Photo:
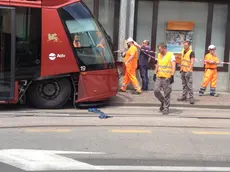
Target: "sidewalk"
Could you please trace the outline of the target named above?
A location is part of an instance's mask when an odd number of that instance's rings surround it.
[[[196,91],[194,95],[196,101],[194,105],[191,105],[188,101],[186,102],[178,102],[177,100],[181,95],[181,91],[175,91],[171,93],[171,107],[186,107],[207,108],[228,109],[230,109],[230,93],[217,93],[220,95],[217,97],[211,97],[207,92],[205,96],[200,97]],[[111,98],[110,102],[108,103],[112,106],[160,106],[159,102],[156,98],[153,93],[153,91],[145,92],[144,92],[140,95],[136,95],[132,94],[132,91],[128,91],[125,93],[119,92],[116,97]]]

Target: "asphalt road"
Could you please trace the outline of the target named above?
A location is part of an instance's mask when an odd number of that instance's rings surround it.
[[[230,130],[226,129],[188,128],[172,128],[168,127],[164,128],[152,127],[117,127],[109,126],[107,127],[70,127],[14,128],[0,129],[0,171],[5,172],[40,171],[49,171],[53,172],[60,171],[66,172],[73,171],[153,171],[219,171],[230,171]]]
[[[216,109],[178,108],[172,107],[170,110],[170,115],[164,116],[159,112],[157,107],[124,107],[105,107],[99,109],[113,118],[102,120],[98,118],[98,114],[88,112],[87,109],[79,109],[67,108],[59,110],[44,110],[32,109],[25,107],[3,108],[0,113],[0,172],[18,172],[29,171],[54,172],[59,171],[63,172],[78,171],[163,171],[216,171],[230,171],[230,110]]]

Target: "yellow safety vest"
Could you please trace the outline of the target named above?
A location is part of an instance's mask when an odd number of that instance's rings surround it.
[[[162,55],[163,54],[158,53],[158,66],[157,77],[159,77],[170,78],[172,73],[172,66],[171,61],[173,54],[174,53],[168,52],[167,52],[165,56],[164,55],[164,59]]]
[[[184,49],[183,49],[181,58],[181,62],[180,71],[187,72],[188,72],[190,67],[191,63],[190,55],[192,51],[191,49],[184,54]]]

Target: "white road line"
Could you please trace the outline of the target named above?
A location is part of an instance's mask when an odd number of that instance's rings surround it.
[[[189,172],[193,171],[206,172],[228,172],[230,171],[230,167],[198,167],[180,166],[97,166],[100,167],[99,169],[114,171],[119,171],[117,170],[123,171],[121,170],[128,171],[160,171],[171,172],[175,171],[179,172],[183,171],[184,172],[188,171]]]
[[[95,152],[85,152],[63,151],[57,151],[37,150],[15,149],[10,149],[8,150],[1,150],[0,153],[0,161],[4,163],[26,171],[34,171],[61,170],[94,170],[101,167],[99,167],[93,166],[93,165],[78,161],[73,159],[58,155],[56,154],[103,154],[105,153]]]
[[[107,166],[93,165],[62,156],[56,154],[106,154],[101,152],[80,152],[70,151],[42,150],[10,149],[8,150],[0,150],[0,161],[4,163],[26,171],[57,171],[64,170],[62,171],[73,170],[81,170],[96,171],[94,170],[101,171],[158,171],[172,172],[176,171],[179,172],[183,171],[185,172],[189,171],[216,172],[230,172],[230,167],[203,167],[181,166]]]
[[[103,152],[92,152],[76,151],[64,151],[54,150],[50,150],[34,149],[2,149],[4,150],[0,150],[0,156],[2,152],[14,153],[35,152],[41,152],[53,154],[107,154]]]

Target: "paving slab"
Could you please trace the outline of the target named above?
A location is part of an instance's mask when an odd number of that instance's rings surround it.
[[[186,107],[207,108],[213,108],[226,109],[230,109],[230,93],[222,92],[217,94],[220,96],[216,97],[210,96],[208,93],[203,96],[199,96],[198,92],[194,93],[195,100],[195,104],[193,105],[190,104],[189,101],[184,102],[180,102],[176,100],[181,97],[181,92],[179,91],[175,91],[171,93],[171,106],[178,107]],[[120,92],[118,93],[116,97],[111,98],[109,104],[113,106],[158,106],[161,104],[160,103],[156,98],[153,91],[145,92],[139,95],[132,94],[132,91],[127,91],[126,93]]]

